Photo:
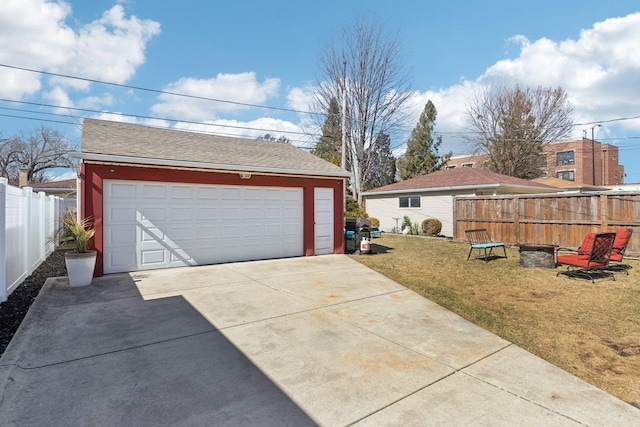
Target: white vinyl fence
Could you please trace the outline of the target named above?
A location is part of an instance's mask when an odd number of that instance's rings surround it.
[[[46,196],[44,192],[34,193],[30,187],[19,188],[8,185],[7,178],[0,178],[0,302],[4,302],[17,286],[21,284],[46,258],[55,248],[55,244],[48,242],[63,213],[63,207],[64,199],[53,196]]]

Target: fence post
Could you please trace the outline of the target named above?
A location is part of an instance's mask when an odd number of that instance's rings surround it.
[[[7,264],[6,241],[6,209],[7,189],[8,181],[6,178],[0,177],[0,250],[0,265],[1,269],[0,274],[0,303],[7,300]]]
[[[515,244],[517,245],[521,243],[520,240],[520,197],[515,195],[514,199],[515,207],[513,214],[513,218],[515,230]]]
[[[458,240],[458,234],[457,227],[458,229],[457,218],[458,218],[457,211],[457,205],[458,201],[456,196],[452,196],[453,200],[452,206],[453,232],[453,239],[454,241]]]
[[[608,227],[608,196],[605,192],[600,195],[600,207],[599,205],[600,216],[601,228],[605,231]]]
[[[46,259],[46,214],[47,200],[45,192],[38,192],[39,205],[38,222],[38,232],[39,238],[37,243],[38,245],[38,252],[39,256],[38,265]]]
[[[23,253],[23,271],[26,271],[27,277],[32,274],[31,261],[31,255],[32,245],[30,237],[32,229],[31,223],[33,203],[32,199],[33,197],[32,187],[22,187],[23,195],[23,201],[25,205],[25,216],[26,220],[22,238],[26,245],[26,250],[24,255]]]

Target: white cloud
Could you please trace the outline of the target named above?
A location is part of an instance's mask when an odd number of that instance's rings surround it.
[[[109,93],[102,93],[104,94],[85,97],[78,101],[78,105],[80,108],[87,109],[95,110],[103,107],[112,105],[115,103],[115,99],[113,95]]]
[[[151,111],[165,117],[177,117],[185,120],[204,121],[215,119],[220,112],[233,113],[248,109],[247,104],[258,105],[277,95],[280,87],[280,80],[276,78],[267,78],[263,82],[259,82],[254,71],[235,74],[219,74],[213,78],[207,79],[183,78],[165,87],[164,91],[188,95],[195,97],[206,98],[232,102],[220,102],[166,94],[162,94],[158,97],[160,102],[152,106]]]
[[[640,109],[640,19],[640,12],[618,18],[612,18],[595,24],[591,29],[583,30],[577,40],[554,41],[547,38],[531,41],[518,34],[508,41],[520,47],[519,53],[515,58],[501,60],[492,65],[477,80],[465,80],[454,86],[420,94],[414,110],[416,121],[427,99],[431,99],[439,111],[435,131],[444,133],[443,150],[453,149],[455,153],[465,148],[460,138],[446,133],[465,131],[466,103],[470,96],[478,90],[497,81],[510,81],[529,86],[561,87],[567,92],[575,110],[575,123],[585,123],[637,115]],[[640,120],[629,120],[612,125],[628,130],[640,130]],[[576,126],[573,137],[582,137],[583,127]],[[612,129],[600,131],[612,135]]]
[[[0,26],[2,33],[0,40],[0,63],[9,65],[120,83],[127,81],[145,60],[144,52],[147,42],[160,32],[160,24],[149,20],[141,20],[134,16],[126,17],[122,6],[118,4],[106,11],[100,19],[80,27],[77,33],[65,22],[73,16],[70,4],[61,0],[56,1],[36,0],[3,0],[0,4]],[[0,79],[5,83],[0,88],[0,95],[17,100],[42,90],[41,76],[35,73],[0,67]],[[59,88],[87,89],[89,82],[59,78],[49,78],[50,84]]]
[[[315,88],[311,86],[307,86],[303,88],[294,88],[290,90],[287,96],[287,103],[288,107],[295,110],[304,112],[311,111],[311,107],[313,103],[313,96]]]
[[[43,98],[52,104],[57,106],[64,107],[74,107],[74,103],[69,97],[66,91],[59,87],[55,87],[50,90],[43,93]],[[64,114],[70,112],[65,108],[56,108],[55,112]]]
[[[283,136],[289,139],[297,146],[306,146],[304,135],[301,135],[302,130],[299,126],[288,121],[267,117],[263,117],[249,121],[227,120],[220,119],[198,124],[179,122],[175,125],[176,129],[198,132],[211,133],[220,135],[253,139],[258,137],[263,136],[267,133],[278,138]]]

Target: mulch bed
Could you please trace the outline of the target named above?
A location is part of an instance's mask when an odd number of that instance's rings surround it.
[[[64,254],[67,250],[59,249],[53,252],[28,278],[13,291],[6,301],[0,304],[0,356],[2,355],[21,323],[44,284],[47,278],[67,275],[64,258]]]

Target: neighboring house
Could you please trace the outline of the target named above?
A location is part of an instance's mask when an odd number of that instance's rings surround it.
[[[52,195],[62,197],[71,197],[75,198],[76,194],[77,186],[77,179],[68,179],[66,180],[56,181],[41,183],[36,183],[28,184],[28,186],[32,188],[34,192],[45,192],[46,195]]]
[[[421,224],[425,218],[438,218],[442,223],[442,229],[441,234],[448,237],[453,237],[453,196],[459,196],[554,193],[561,191],[556,188],[509,176],[494,173],[484,169],[466,168],[455,168],[442,170],[371,190],[363,193],[365,209],[369,216],[380,219],[380,230],[389,231],[402,224],[403,216],[408,216],[413,223]]]
[[[93,243],[98,252],[95,275],[149,269],[262,259],[342,253],[344,248],[342,226],[344,182],[348,175],[344,170],[290,144],[218,136],[91,119],[84,119],[82,131],[80,204],[81,216],[92,216],[97,229]]]
[[[33,190],[34,193],[38,193],[42,191],[48,196],[57,196],[64,199],[64,208],[76,208],[76,196],[78,185],[78,180],[74,178],[72,179],[65,179],[58,181],[45,182],[38,184],[31,184],[30,186]]]
[[[610,188],[602,186],[594,186],[590,185],[580,184],[573,182],[551,177],[545,178],[538,178],[531,180],[531,182],[548,185],[563,190],[564,192],[579,193],[589,193],[605,191],[609,191]]]
[[[63,206],[65,208],[75,208],[77,203],[76,197],[77,195],[77,179],[71,179],[41,183],[32,183],[28,184],[26,178],[26,174],[21,171],[19,177],[20,179],[19,186],[23,187],[27,186],[31,188],[34,193],[43,192],[48,196],[50,195],[57,196],[64,199]]]
[[[619,164],[619,147],[609,144],[605,144],[589,139],[583,138],[578,140],[555,142],[544,146],[545,159],[541,169],[541,177],[556,178],[584,185],[603,186],[623,184],[625,175],[623,165]],[[452,157],[445,168],[451,169],[464,167],[484,169],[489,156],[485,154]]]

